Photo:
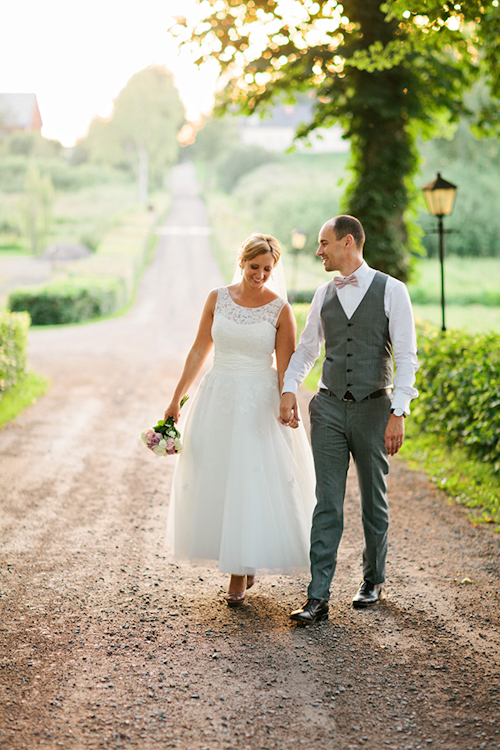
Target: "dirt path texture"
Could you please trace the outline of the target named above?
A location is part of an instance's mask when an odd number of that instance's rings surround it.
[[[160,238],[155,258],[144,275],[135,307],[124,317],[87,325],[32,331],[30,339],[30,364],[53,381],[48,394],[0,432],[0,749],[67,748],[235,750],[285,748],[399,750],[500,748],[499,537],[489,528],[471,526],[463,509],[451,505],[420,472],[410,471],[401,459],[391,461],[390,488],[391,523],[386,601],[365,611],[353,609],[350,602],[360,580],[362,539],[356,476],[349,475],[345,526],[328,620],[312,628],[289,623],[289,612],[304,601],[308,576],[262,576],[241,608],[229,610],[224,601],[226,578],[213,569],[172,562],[163,543],[173,464],[171,459],[155,457],[138,442],[140,429],[155,423],[165,408],[194,334],[205,295],[222,282],[210,251],[207,216],[189,163],[175,169],[173,210]]]

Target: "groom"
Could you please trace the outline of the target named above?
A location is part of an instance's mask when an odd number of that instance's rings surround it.
[[[337,553],[343,530],[343,507],[350,454],[355,462],[361,497],[362,519],[365,541],[363,556],[363,581],[353,600],[354,607],[365,607],[376,603],[382,596],[387,548],[388,522],[387,475],[389,467],[388,457],[397,453],[404,439],[404,419],[409,410],[409,402],[419,394],[413,386],[418,367],[414,321],[409,296],[405,285],[394,278],[370,268],[363,259],[364,230],[358,219],[342,214],[326,222],[320,230],[317,254],[322,260],[326,271],[340,271],[339,275],[318,289],[313,299],[303,334],[285,374],[280,411],[280,422],[293,425],[297,416],[296,390],[312,367],[325,343],[325,358],[318,390],[310,402],[311,439],[315,465],[317,502],[313,517],[310,554],[311,574],[307,603],[291,614],[291,620],[303,623],[313,623],[327,618],[331,584],[336,567]],[[397,375],[393,378],[393,356]]]

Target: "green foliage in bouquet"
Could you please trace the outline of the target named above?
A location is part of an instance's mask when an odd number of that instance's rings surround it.
[[[152,428],[156,433],[161,434],[164,438],[170,436],[179,439],[180,435],[176,427],[173,417],[168,417],[168,420],[159,420],[157,424]],[[182,397],[180,404],[181,409],[190,396],[186,395]]]
[[[99,278],[79,278],[63,280],[59,280],[43,286],[20,288],[9,295],[8,305],[11,311],[26,311],[30,314],[33,325],[51,325],[75,323],[111,314],[119,310],[126,303],[126,295],[123,283],[118,278],[103,277]]]

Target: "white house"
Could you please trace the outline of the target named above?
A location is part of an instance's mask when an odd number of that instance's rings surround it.
[[[302,100],[292,105],[276,105],[263,119],[257,113],[239,120],[240,137],[242,142],[247,145],[257,145],[270,151],[285,152],[292,144],[297,128],[300,124],[310,122],[312,118],[312,102]],[[349,142],[342,139],[342,129],[338,126],[316,129],[309,137],[310,147],[300,140],[295,143],[296,150],[314,153],[327,153],[344,152],[349,149]]]
[[[37,101],[36,95],[31,93],[0,93],[0,130],[7,132],[11,132],[17,130],[35,131],[40,132],[42,125],[42,121]]]

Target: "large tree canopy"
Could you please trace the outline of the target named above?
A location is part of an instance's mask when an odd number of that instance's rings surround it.
[[[375,266],[405,280],[408,276],[410,252],[419,243],[409,216],[414,194],[412,180],[418,165],[416,138],[420,132],[433,133],[442,123],[456,120],[466,111],[462,95],[480,75],[488,80],[492,98],[482,110],[479,125],[490,133],[500,122],[497,110],[500,86],[495,67],[499,44],[496,31],[500,17],[498,0],[466,0],[452,4],[438,0],[343,0],[224,0],[205,0],[207,14],[194,29],[187,29],[183,19],[178,19],[177,32],[185,35],[185,43],[201,46],[200,61],[216,56],[225,85],[219,99],[218,110],[235,109],[247,114],[264,109],[268,103],[312,89],[317,93],[313,120],[299,129],[298,136],[305,137],[314,130],[340,121],[351,144],[353,177],[345,195],[344,210],[360,217],[367,231],[366,258]]]
[[[137,176],[140,200],[147,201],[148,186],[160,184],[167,169],[177,161],[179,145],[177,136],[184,122],[184,109],[171,74],[162,67],[148,67],[133,76],[115,100],[112,116],[108,121],[96,117],[92,122],[84,144],[92,160],[117,166],[129,164]]]

